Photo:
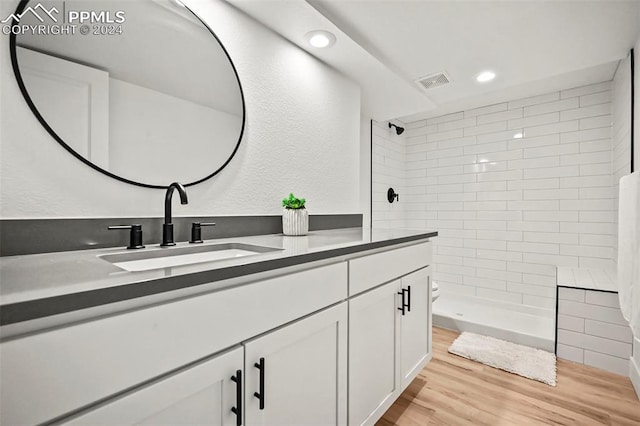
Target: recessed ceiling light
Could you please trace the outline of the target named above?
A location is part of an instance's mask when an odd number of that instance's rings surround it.
[[[494,79],[496,75],[493,72],[489,71],[484,71],[477,76],[476,79],[479,82],[486,82],[490,81]]]
[[[331,33],[327,31],[319,30],[309,32],[305,36],[306,38],[313,47],[319,48],[323,48],[332,46],[336,41],[336,37]]]

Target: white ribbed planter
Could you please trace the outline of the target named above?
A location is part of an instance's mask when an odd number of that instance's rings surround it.
[[[285,209],[283,212],[283,234],[291,236],[300,236],[308,234],[309,222],[308,211],[305,209]]]

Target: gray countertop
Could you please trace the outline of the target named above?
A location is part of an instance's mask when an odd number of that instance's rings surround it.
[[[0,258],[0,325],[6,325],[156,294],[244,276],[389,246],[438,236],[436,231],[408,229],[388,229],[348,228],[312,232],[302,237],[286,237],[280,234],[208,240],[203,244],[214,244],[228,242],[239,242],[278,248],[282,250],[234,259],[222,260],[136,272],[127,272],[98,256],[128,252],[123,247],[115,248],[14,256]],[[172,250],[149,246],[145,250]],[[188,247],[189,243],[179,243],[177,247]]]

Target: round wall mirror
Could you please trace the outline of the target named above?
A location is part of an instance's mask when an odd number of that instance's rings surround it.
[[[175,181],[190,186],[214,176],[228,164],[238,149],[244,129],[245,108],[242,90],[236,70],[225,48],[210,28],[179,0],[21,0],[14,15],[10,44],[12,65],[20,88],[33,113],[56,141],[86,164],[118,180],[146,187],[163,188]]]

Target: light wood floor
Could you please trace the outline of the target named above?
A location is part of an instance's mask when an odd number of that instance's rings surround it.
[[[457,336],[458,332],[433,328],[434,355],[431,361],[377,424],[377,426],[402,425],[507,425],[511,426],[532,425],[640,425],[640,403],[636,397],[631,383],[628,378],[564,360],[558,360],[558,386],[553,387],[468,360],[448,353],[447,349]]]

